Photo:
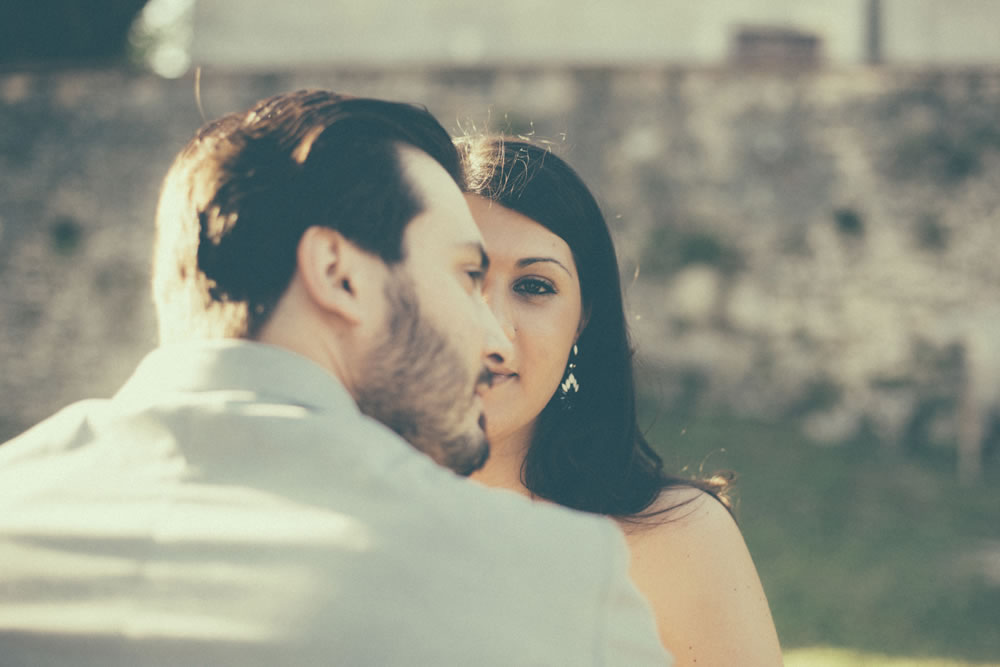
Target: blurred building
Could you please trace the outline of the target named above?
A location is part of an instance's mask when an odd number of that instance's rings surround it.
[[[195,64],[233,67],[276,68],[315,65],[372,65],[405,64],[454,65],[603,64],[670,63],[711,66],[739,59],[751,42],[750,60],[755,63],[760,53],[787,53],[793,59],[801,55],[804,43],[816,44],[804,57],[807,61],[842,67],[869,62],[920,65],[975,65],[1000,63],[1000,3],[993,0],[755,0],[632,0],[616,3],[587,0],[507,0],[501,3],[471,2],[467,0],[427,0],[417,3],[371,0],[363,3],[293,0],[277,3],[260,0],[193,0],[191,59]],[[192,0],[153,0],[157,3],[190,4]],[[768,34],[779,44],[766,43]]]

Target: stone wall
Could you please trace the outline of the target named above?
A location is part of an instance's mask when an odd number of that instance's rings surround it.
[[[645,371],[678,409],[729,410],[771,418],[797,419],[816,440],[835,442],[871,432],[890,444],[912,447],[963,444],[966,475],[973,479],[980,444],[990,441],[991,417],[1000,401],[1000,137],[1000,71],[860,69],[787,74],[715,69],[639,68],[496,69],[303,71],[250,74],[205,72],[200,95],[208,118],[236,109],[274,92],[312,86],[423,103],[452,131],[484,126],[546,138],[590,182],[615,230],[634,331]],[[10,436],[73,399],[111,393],[155,340],[146,284],[153,211],[160,180],[174,154],[201,123],[192,79],[168,80],[116,71],[0,72],[0,439]]]

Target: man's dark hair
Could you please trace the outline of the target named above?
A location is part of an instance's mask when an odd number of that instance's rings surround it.
[[[157,213],[153,289],[162,342],[196,337],[254,337],[270,316],[294,276],[297,246],[304,231],[313,225],[332,228],[363,249],[393,265],[404,259],[403,238],[406,226],[425,206],[406,178],[400,160],[400,146],[412,146],[436,160],[461,187],[461,162],[448,134],[424,108],[406,104],[338,95],[329,91],[305,90],[264,99],[245,112],[230,114],[204,126],[176,158],[165,179]]]

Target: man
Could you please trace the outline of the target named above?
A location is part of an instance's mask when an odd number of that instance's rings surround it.
[[[611,523],[479,487],[457,476],[477,469],[487,456],[479,394],[489,381],[483,362],[508,344],[481,297],[481,282],[488,258],[459,189],[460,169],[448,135],[425,111],[406,105],[304,91],[275,97],[205,126],[179,156],[167,175],[158,210],[153,282],[162,342],[113,399],[74,405],[0,448],[0,654],[3,665],[666,665],[646,604],[626,578],[626,547]]]

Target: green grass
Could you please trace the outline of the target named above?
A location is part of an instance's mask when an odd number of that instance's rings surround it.
[[[649,439],[664,457],[667,469],[711,472],[726,468],[738,473],[738,517],[768,594],[777,627],[790,665],[897,665],[1000,664],[1000,574],[988,574],[987,553],[1000,560],[1000,470],[989,468],[985,485],[971,490],[958,485],[952,460],[904,457],[870,441],[825,448],[809,442],[788,425],[762,423],[730,417],[675,417],[646,403],[641,412]]]
[[[890,656],[884,654],[863,652],[823,647],[815,648],[785,650],[785,667],[995,667],[996,663],[971,662],[944,658],[921,658]]]

